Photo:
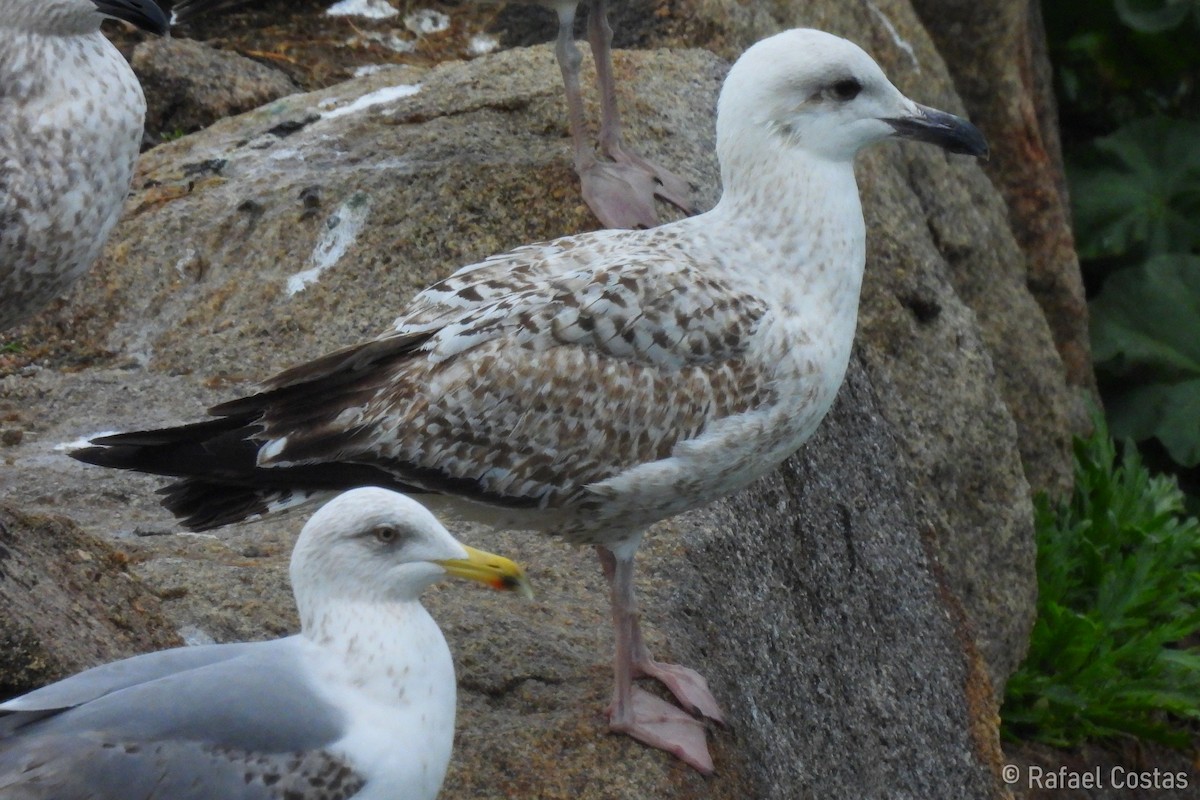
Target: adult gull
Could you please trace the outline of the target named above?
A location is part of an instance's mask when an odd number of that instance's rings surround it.
[[[13,800],[326,800],[389,798],[432,800],[438,793],[450,758],[454,728],[456,692],[453,662],[440,629],[418,600],[422,590],[448,574],[530,594],[524,573],[512,561],[461,545],[423,506],[402,495],[376,487],[344,492],[321,509],[306,523],[292,554],[291,577],[301,621],[301,634],[273,641],[190,647],[151,653],[95,668],[0,705],[0,797]]]
[[[852,163],[861,147],[893,137],[930,142],[957,154],[986,155],[982,133],[965,120],[904,98],[865,51],[845,40],[816,30],[790,30],[752,46],[730,70],[718,102],[717,145],[725,192],[715,209],[649,230],[600,231],[527,246],[462,269],[418,294],[385,335],[282,372],[253,395],[214,407],[211,419],[181,427],[106,436],[73,456],[91,463],[177,477],[163,492],[165,505],[195,530],[258,517],[329,490],[370,483],[416,492],[448,513],[481,518],[496,526],[547,531],[576,544],[596,545],[610,583],[616,646],[610,726],[710,772],[704,724],[689,712],[720,721],[722,714],[704,679],[693,670],[652,660],[641,636],[633,589],[633,558],[649,525],[736,491],[774,468],[810,436],[833,402],[850,356],[865,258],[865,228]],[[661,680],[686,712],[632,685],[639,675]]]
[[[140,147],[146,106],[141,87],[127,61],[99,30],[104,17],[120,19],[157,34],[167,33],[167,20],[153,0],[0,0],[0,323],[0,332],[24,320],[64,291],[95,262],[121,212]]]

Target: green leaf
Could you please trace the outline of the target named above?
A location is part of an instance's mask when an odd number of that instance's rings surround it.
[[[1200,142],[1200,122],[1151,117],[1126,124],[1110,136],[1097,139],[1068,165],[1077,239],[1081,258],[1092,259],[1143,253],[1191,252],[1200,247],[1200,225],[1195,224],[1200,212]]]
[[[1115,8],[1121,20],[1133,29],[1146,33],[1156,33],[1173,29],[1182,23],[1196,6],[1195,0],[1115,0]]]
[[[1109,415],[1115,435],[1140,440],[1159,439],[1174,462],[1192,468],[1200,463],[1200,378],[1172,383],[1158,383],[1131,387],[1114,396],[1109,404]]]
[[[1091,302],[1093,355],[1098,372],[1120,378],[1137,378],[1121,381],[1108,397],[1108,408],[1115,435],[1140,440],[1158,438],[1176,462],[1190,467],[1200,463],[1200,257],[1185,255],[1163,255],[1111,275],[1099,296]]]

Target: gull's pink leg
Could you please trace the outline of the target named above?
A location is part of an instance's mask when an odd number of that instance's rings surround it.
[[[722,724],[726,721],[704,677],[694,670],[688,667],[655,661],[650,655],[644,643],[640,628],[640,615],[637,611],[631,587],[631,645],[632,677],[649,677],[657,680],[669,689],[681,705],[687,710]],[[616,558],[607,548],[596,547],[603,572],[611,587],[615,578]]]
[[[586,136],[586,121],[579,79],[579,73],[582,57],[573,39],[573,26],[576,10],[576,0],[565,0],[556,6],[560,24],[555,51],[563,79],[568,107],[568,117],[572,143],[574,167],[581,180],[581,192],[585,201],[605,227],[616,228],[652,227],[658,221],[652,193],[639,199],[638,191],[621,175],[610,168],[614,165],[599,162]]]
[[[637,613],[632,580],[634,558],[618,556],[605,548],[597,547],[601,562],[610,582],[612,607],[616,644],[614,667],[615,682],[613,699],[608,711],[611,729],[624,733],[648,745],[671,753],[702,773],[707,774],[713,772],[713,763],[707,748],[705,727],[702,722],[664,701],[632,685],[635,670],[634,655],[641,634],[637,632]]]
[[[573,28],[576,10],[576,2],[570,1],[559,4],[556,8],[559,19],[559,29],[555,51],[564,83],[568,109],[569,126],[572,139],[574,165],[577,171],[581,173],[597,160],[592,149],[585,139],[586,126],[584,108],[579,80],[579,73],[582,57],[574,41]]]
[[[693,214],[695,210],[689,197],[690,189],[686,181],[663,168],[648,162],[636,154],[624,149],[621,140],[621,127],[611,55],[612,30],[607,18],[607,0],[591,0],[588,15],[588,37],[596,65],[602,115],[599,140],[601,152],[618,164],[622,177],[639,188],[670,203],[686,213]]]

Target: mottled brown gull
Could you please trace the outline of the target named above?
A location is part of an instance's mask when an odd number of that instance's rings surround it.
[[[736,491],[774,468],[810,436],[833,402],[851,353],[865,254],[865,229],[852,163],[861,147],[894,137],[928,141],[955,153],[986,155],[985,139],[969,122],[905,99],[867,54],[848,41],[814,30],[791,30],[755,44],[731,68],[718,103],[717,144],[725,193],[714,210],[650,230],[595,232],[527,246],[467,267],[416,295],[388,334],[276,375],[258,393],[211,409],[216,418],[179,428],[108,436],[73,455],[87,462],[181,478],[163,490],[165,506],[199,530],[259,516],[327,490],[369,483],[425,492],[427,502],[498,525],[547,531],[576,543],[597,545],[611,585],[616,647],[611,727],[676,754],[703,772],[712,769],[701,721],[631,684],[638,675],[662,680],[684,707],[718,721],[722,715],[703,678],[691,669],[653,661],[642,641],[633,593],[632,563],[643,534],[652,523]]]
[[[128,63],[99,30],[104,17],[124,20],[153,33],[166,34],[168,21],[152,0],[0,0],[0,331],[23,321],[65,290],[96,260],[122,209],[142,139],[145,103],[140,85]]]
[[[389,798],[429,800],[437,796],[451,754],[456,700],[454,669],[442,632],[418,600],[423,589],[448,574],[530,594],[523,571],[509,560],[463,546],[423,507],[403,495],[373,487],[343,493],[315,514],[302,531],[292,556],[291,575],[302,625],[301,634],[273,641],[191,647],[153,653],[98,667],[0,705],[0,797],[10,800],[367,800]]]

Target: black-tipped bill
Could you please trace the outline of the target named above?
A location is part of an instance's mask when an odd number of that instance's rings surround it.
[[[918,114],[896,118],[883,119],[894,129],[898,137],[934,144],[953,153],[975,156],[986,160],[990,151],[987,142],[980,130],[966,119],[915,103]]]
[[[169,21],[165,14],[153,0],[92,0],[99,12],[105,16],[128,22],[143,30],[159,35],[165,35],[169,29]]]

